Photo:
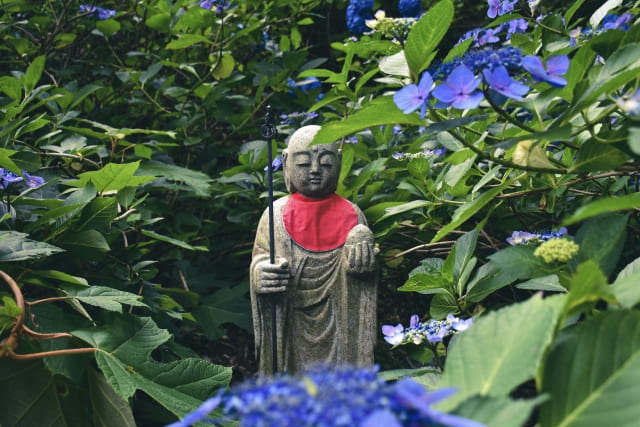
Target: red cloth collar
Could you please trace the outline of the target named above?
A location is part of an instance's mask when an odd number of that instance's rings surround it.
[[[358,215],[349,201],[334,193],[324,198],[319,199],[306,197],[297,193],[293,193],[283,208],[282,213],[285,229],[297,244],[308,250],[317,251],[325,251],[337,248],[345,243],[348,232],[358,223]]]

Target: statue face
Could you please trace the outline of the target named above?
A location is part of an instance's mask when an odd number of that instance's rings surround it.
[[[306,148],[290,146],[285,161],[285,174],[288,179],[289,190],[293,192],[297,192],[307,197],[311,197],[315,198],[324,197],[336,191],[340,170],[340,166],[341,162],[339,153],[334,143],[326,145],[316,145]]]

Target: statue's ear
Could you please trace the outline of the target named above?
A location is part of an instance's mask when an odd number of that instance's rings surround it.
[[[282,162],[285,185],[288,192],[293,192],[293,189],[291,188],[291,184],[289,176],[289,173],[287,165],[288,152],[285,148],[282,152]]]

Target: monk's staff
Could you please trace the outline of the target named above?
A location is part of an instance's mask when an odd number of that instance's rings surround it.
[[[273,163],[272,140],[277,134],[277,130],[271,119],[271,106],[266,106],[266,113],[265,122],[261,127],[261,135],[267,142],[267,176],[268,198],[269,237],[269,247],[270,263],[275,264],[274,220],[273,203]],[[274,296],[271,302],[271,331],[272,351],[273,373],[277,373],[278,369],[277,357],[276,302],[276,297]]]

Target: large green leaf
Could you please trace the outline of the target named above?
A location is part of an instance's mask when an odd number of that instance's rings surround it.
[[[173,238],[168,236],[162,235],[154,231],[148,230],[141,230],[142,234],[153,239],[157,240],[177,246],[186,249],[191,250],[202,251],[206,252],[210,250],[205,246],[194,246],[187,243],[181,240]]]
[[[461,416],[481,423],[487,426],[506,427],[520,427],[524,425],[533,410],[545,398],[541,398],[526,400],[513,400],[508,397],[499,397],[475,396],[462,403],[453,413]]]
[[[181,182],[188,187],[199,197],[206,197],[211,193],[210,184],[212,180],[208,175],[202,172],[170,164],[163,163],[155,161],[145,161],[138,170],[138,173],[142,175],[151,175],[161,177],[167,180]]]
[[[106,381],[103,376],[91,368],[88,373],[88,378],[89,390],[94,426],[99,427],[135,427],[136,425],[131,408],[127,401],[121,398]]]
[[[84,207],[78,220],[74,225],[73,228],[79,231],[91,229],[100,230],[106,232],[114,218],[117,216],[117,204],[115,198],[107,197],[99,197],[94,199],[85,207]]]
[[[108,326],[78,330],[71,333],[97,348],[95,355],[97,362],[107,381],[121,398],[128,400],[137,389],[143,391],[176,416],[182,417],[194,409],[205,399],[211,396],[219,388],[229,384],[232,369],[211,364],[203,359],[185,359],[161,364],[151,358],[151,352],[170,339],[169,331],[157,327],[151,318],[128,316],[117,316]]]
[[[499,397],[506,396],[517,386],[534,377],[547,347],[551,343],[556,324],[565,301],[565,295],[559,295],[543,299],[538,293],[525,302],[511,305],[476,319],[470,329],[455,336],[450,344],[444,370],[439,387],[458,387],[458,392],[443,403],[450,409],[469,397],[474,395]]]
[[[497,269],[506,273],[512,276],[516,279],[528,279],[538,277],[546,276],[554,272],[553,267],[543,261],[539,258],[534,256],[535,247],[527,245],[508,246],[489,256],[490,263],[495,265]]]
[[[27,234],[14,231],[0,231],[0,262],[33,260],[41,258],[64,251],[64,249],[42,242],[37,241],[27,238]]]
[[[137,171],[140,161],[122,164],[113,163],[109,163],[101,169],[97,171],[84,172],[78,175],[78,180],[67,183],[76,187],[83,187],[87,182],[91,182],[97,191],[101,193],[120,190],[126,187],[134,187],[155,179],[155,176],[134,176],[134,173]]]
[[[636,258],[636,259],[624,267],[617,276],[615,281],[612,286],[612,290],[617,300],[623,307],[630,308],[634,306],[640,302],[640,258]]]
[[[405,57],[415,81],[417,81],[421,71],[428,67],[430,62],[433,58],[434,51],[447,32],[453,19],[454,11],[454,6],[450,0],[443,0],[428,8],[428,10],[412,28],[405,44]]]
[[[631,157],[611,144],[605,144],[592,139],[583,144],[570,171],[574,173],[585,172],[593,172],[614,170],[626,161]]]
[[[87,230],[76,233],[77,232],[67,232],[55,242],[71,253],[81,259],[92,260],[100,260],[104,254],[110,250],[110,248],[103,234],[95,230]]]
[[[627,215],[617,214],[604,215],[593,218],[588,221],[580,228],[576,234],[576,242],[580,247],[578,255],[569,261],[569,265],[574,267],[578,264],[591,259],[596,261],[607,278],[613,272],[617,264],[623,249],[626,238],[627,230],[626,226],[627,222]]]
[[[640,312],[625,310],[616,310],[602,313],[584,322],[563,331],[550,352],[545,364],[541,392],[550,394],[550,399],[540,407],[540,426],[550,426],[629,426],[636,425],[640,416],[640,407],[637,403],[637,397],[640,392]]]
[[[577,209],[574,213],[563,221],[563,225],[570,225],[596,216],[601,214],[610,213],[640,208],[640,193],[634,193],[617,197],[609,197],[601,198]]]
[[[341,121],[329,122],[323,125],[319,132],[314,136],[313,144],[325,144],[337,141],[344,137],[351,135],[364,129],[376,126],[390,124],[403,124],[420,126],[424,124],[418,114],[405,114],[394,104],[392,96],[383,96],[373,100],[356,113]]]
[[[615,298],[611,289],[608,285],[606,278],[594,260],[589,260],[579,265],[576,270],[569,283],[569,293],[566,305],[566,311],[569,316],[578,314],[582,311],[586,311],[584,306],[591,307],[598,301],[602,299],[608,302],[615,302]]]
[[[122,304],[126,305],[142,307],[147,307],[147,305],[141,302],[142,296],[108,287],[100,286],[92,286],[90,287],[67,287],[63,289],[65,293],[81,302],[102,308],[109,311],[122,312]]]

